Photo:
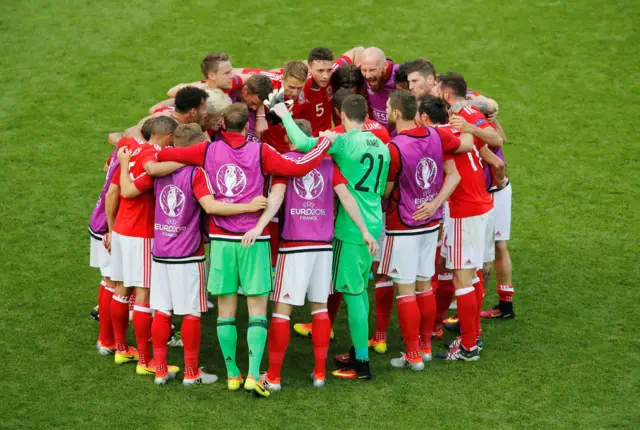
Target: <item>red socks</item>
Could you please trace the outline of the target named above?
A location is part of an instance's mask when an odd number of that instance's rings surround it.
[[[201,320],[199,316],[193,315],[187,315],[183,317],[182,328],[182,338],[184,346],[185,376],[192,378],[199,376],[199,356],[201,341]]]
[[[438,275],[438,287],[435,292],[436,310],[435,325],[440,326],[447,313],[453,297],[455,293],[455,289],[453,283],[453,274],[449,273],[446,273]]]
[[[510,284],[506,285],[507,284],[503,284],[501,285],[497,285],[497,291],[500,303],[501,302],[512,302],[512,297],[514,293],[514,289],[513,285]]]
[[[329,295],[327,304],[330,321],[332,327],[335,320],[337,312],[342,301],[342,294],[336,291],[334,291]]]
[[[482,271],[478,269],[477,276],[473,281],[473,285],[476,301],[476,337],[480,338],[482,333],[481,324],[481,314],[484,297],[484,280]]]
[[[269,326],[268,339],[269,369],[267,373],[268,377],[272,382],[277,383],[281,376],[281,370],[286,351],[288,347],[290,338],[290,320],[287,316],[274,313]],[[312,338],[315,338],[315,332]]]
[[[157,376],[166,376],[168,371],[166,359],[168,346],[166,346],[171,334],[171,315],[160,311],[156,311],[151,327],[153,346],[153,354],[155,358]],[[135,313],[134,315],[134,325],[135,323]]]
[[[115,343],[111,314],[111,304],[114,291],[113,286],[110,286],[105,283],[100,289],[98,305],[99,305],[99,333],[98,340],[104,347],[112,347]]]
[[[328,312],[325,310],[321,310],[312,312],[312,340],[315,360],[314,375],[319,378],[324,378],[326,375],[326,361],[328,353],[332,323],[331,323]]]
[[[408,296],[400,296],[396,297],[396,305],[399,324],[404,342],[406,347],[406,357],[410,360],[414,361],[421,358],[419,351],[419,343],[418,338],[421,319],[420,311],[417,304],[415,294]]]
[[[133,319],[133,323],[139,356],[139,363],[142,365],[146,365],[150,362],[152,358],[150,341],[153,316],[148,303],[142,303],[136,302],[134,306]]]
[[[375,289],[375,304],[376,324],[376,328],[374,336],[374,341],[386,341],[389,322],[393,305],[394,293],[393,282],[386,280],[376,282]]]
[[[476,311],[477,313],[476,299],[474,287],[468,287],[464,288],[458,289],[455,292],[457,302],[457,306],[461,336],[461,343],[463,347],[467,351],[476,346]]]
[[[436,315],[436,302],[433,290],[428,290],[430,291],[416,293],[416,299],[421,316],[420,325],[420,342],[419,344],[420,348],[426,348],[431,346],[431,336],[433,331]]]
[[[129,321],[129,298],[125,296],[121,296],[113,293],[110,309],[114,338],[118,351],[125,351],[128,349],[127,338],[127,332]]]

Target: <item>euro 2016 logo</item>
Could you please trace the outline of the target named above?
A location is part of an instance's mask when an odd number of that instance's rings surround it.
[[[169,185],[164,187],[160,193],[160,205],[163,212],[170,217],[176,217],[180,215],[184,209],[185,199],[184,192],[174,185]]]
[[[324,189],[324,177],[315,169],[303,177],[296,177],[293,182],[295,192],[302,198],[306,200],[314,200],[321,194]]]
[[[232,164],[225,164],[218,169],[216,176],[217,186],[224,196],[229,197],[234,197],[241,193],[245,188],[247,181],[245,173],[239,166]]]
[[[438,172],[438,168],[436,162],[430,158],[426,157],[421,159],[417,166],[416,171],[416,182],[423,190],[429,189],[431,185],[434,181]]]

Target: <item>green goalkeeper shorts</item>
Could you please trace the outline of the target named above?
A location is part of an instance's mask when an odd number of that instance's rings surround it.
[[[333,264],[332,283],[334,291],[346,294],[357,295],[362,293],[368,284],[370,270],[373,260],[373,256],[369,254],[367,245],[345,242],[336,238],[333,242]]]
[[[213,295],[222,296],[236,294],[240,285],[245,296],[261,296],[268,295],[272,290],[271,273],[271,258],[270,245],[268,241],[255,242],[250,248],[243,247],[239,241],[225,241],[212,239],[210,246],[210,266],[207,289]]]

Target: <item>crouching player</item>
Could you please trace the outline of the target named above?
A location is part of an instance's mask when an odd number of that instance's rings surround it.
[[[240,284],[246,297],[249,314],[247,340],[249,355],[249,372],[243,389],[265,397],[270,394],[259,381],[259,370],[267,335],[266,309],[271,286],[271,269],[268,231],[263,231],[246,242],[249,247],[242,247],[243,236],[255,226],[262,212],[224,216],[212,215],[210,226],[210,269],[208,283],[208,291],[218,296],[218,337],[227,369],[229,390],[238,390],[243,382],[236,360],[237,331],[235,321],[237,306],[237,290]],[[187,148],[168,148],[158,154],[158,161],[173,161],[202,166],[212,180],[214,193],[227,203],[247,203],[259,196],[264,196],[268,184],[267,175],[282,175],[304,176],[319,165],[331,145],[330,139],[322,138],[316,147],[308,154],[295,160],[285,158],[270,146],[256,143],[247,136],[249,117],[247,106],[238,102],[225,110],[223,117],[227,131],[221,133],[222,140],[200,143]]]
[[[254,234],[262,230],[284,202],[278,259],[272,300],[276,303],[269,330],[268,342],[269,356],[269,369],[261,378],[267,389],[279,391],[281,387],[280,378],[283,361],[290,339],[290,317],[293,306],[302,306],[307,295],[311,308],[315,366],[312,375],[314,387],[324,387],[326,376],[326,361],[330,339],[331,325],[327,309],[327,300],[331,289],[332,245],[334,234],[334,190],[343,207],[360,230],[365,241],[373,242],[373,237],[369,234],[355,200],[347,188],[347,181],[331,159],[325,158],[318,168],[313,170],[303,177],[289,178],[274,178],[269,199],[275,202],[264,212],[255,229]],[[312,131],[310,123],[305,120],[295,120],[297,124],[304,133],[311,137]],[[291,146],[292,151],[285,155],[293,160],[305,156]]]
[[[206,373],[198,367],[198,358],[201,340],[201,330],[200,315],[207,310],[204,243],[202,230],[201,207],[209,214],[232,215],[257,211],[266,208],[266,198],[261,196],[246,204],[233,204],[215,200],[206,172],[201,167],[185,166],[166,176],[155,179],[154,185],[155,203],[153,256],[150,301],[150,306],[155,312],[152,328],[153,349],[156,366],[155,384],[163,385],[176,375],[167,371],[166,357],[167,353],[167,342],[171,333],[171,314],[183,315],[182,332],[185,366],[183,384],[187,386],[215,383],[218,377]],[[185,147],[200,141],[202,134],[200,126],[196,124],[180,125],[174,133],[174,147]],[[151,171],[161,166],[154,166],[152,161],[145,165],[146,170]]]
[[[435,257],[438,239],[439,222],[442,218],[442,205],[459,184],[460,178],[453,160],[444,161],[442,153],[468,152],[472,147],[472,136],[468,134],[464,147],[459,139],[446,130],[438,130],[431,127],[415,126],[414,120],[417,112],[417,98],[406,89],[391,92],[387,105],[387,116],[390,125],[395,127],[398,133],[389,144],[391,162],[385,196],[390,197],[385,224],[386,235],[379,272],[392,278],[396,291],[396,302],[399,324],[406,350],[400,357],[391,360],[391,366],[398,368],[408,368],[419,371],[424,369],[424,361],[430,361],[432,357],[430,341],[436,313],[436,305],[430,281],[435,272]]]

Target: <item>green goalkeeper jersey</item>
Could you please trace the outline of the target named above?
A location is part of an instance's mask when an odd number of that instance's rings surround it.
[[[357,130],[352,130],[339,135],[328,152],[332,157],[342,173],[348,181],[348,189],[355,198],[367,228],[372,236],[377,239],[380,235],[383,227],[382,218],[381,198],[385,189],[389,170],[390,158],[389,150],[383,142],[370,132]],[[364,244],[361,233],[344,208],[340,204],[338,211],[335,227],[335,237],[343,241],[360,244]],[[290,140],[299,151],[306,152],[312,149],[318,138],[312,138],[305,135],[297,126],[290,115],[283,118],[283,122]]]

